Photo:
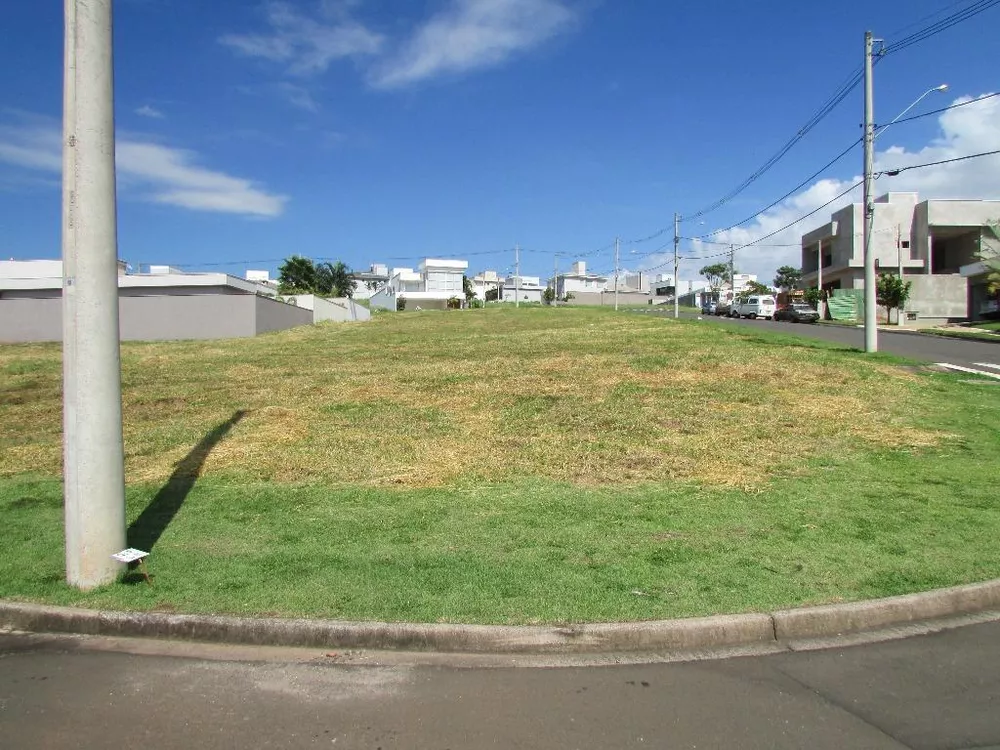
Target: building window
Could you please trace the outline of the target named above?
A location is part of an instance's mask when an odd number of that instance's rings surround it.
[[[909,249],[910,247],[910,241],[908,240],[902,240],[901,243],[901,248],[904,249]]]

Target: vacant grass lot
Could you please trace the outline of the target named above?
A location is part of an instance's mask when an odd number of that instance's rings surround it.
[[[750,610],[900,593],[1000,576],[1000,506],[994,493],[1000,457],[1000,390],[799,339],[580,307],[381,315],[369,324],[308,328],[247,340],[122,346],[130,544],[152,551],[153,588],[126,581],[85,595],[62,585],[60,352],[53,346],[0,346],[0,595],[84,606],[423,621],[538,622],[640,619]]]

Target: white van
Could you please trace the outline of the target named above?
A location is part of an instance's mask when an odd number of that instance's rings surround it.
[[[739,303],[736,309],[735,317],[745,317],[753,319],[760,318],[772,319],[776,309],[776,301],[774,297],[769,295],[751,295],[746,301]]]

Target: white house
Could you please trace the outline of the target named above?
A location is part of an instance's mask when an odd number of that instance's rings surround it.
[[[421,262],[417,270],[406,268],[394,268],[390,271],[388,281],[371,295],[370,302],[371,307],[392,310],[399,310],[399,300],[405,300],[406,309],[446,309],[449,298],[464,298],[463,279],[469,263],[463,260],[428,258]]]
[[[579,295],[588,293],[593,294],[599,294],[608,288],[608,277],[601,275],[587,272],[585,261],[575,261],[570,273],[556,275],[556,295],[561,298],[569,294]]]
[[[501,290],[501,302],[530,302],[541,303],[545,287],[541,283],[541,279],[537,276],[511,275],[504,280]]]
[[[469,280],[472,284],[476,299],[485,302],[487,298],[487,294],[490,293],[492,299],[496,300],[495,292],[503,286],[504,280],[500,278],[497,272],[493,270],[485,270]]]
[[[389,281],[389,268],[384,264],[375,263],[371,265],[369,271],[363,272],[355,272],[350,275],[354,280],[354,299],[369,299],[377,289]]]

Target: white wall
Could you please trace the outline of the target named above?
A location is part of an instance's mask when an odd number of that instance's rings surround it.
[[[23,261],[7,260],[0,262],[0,278],[7,279],[19,279],[62,278],[62,260],[29,260]]]

